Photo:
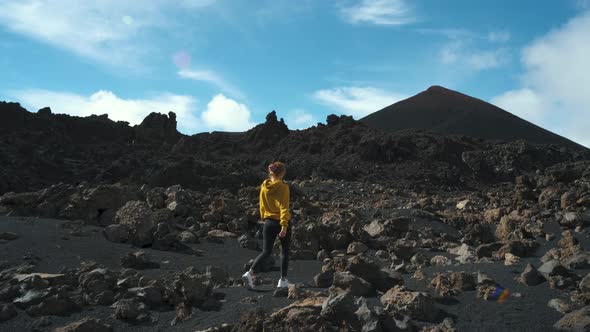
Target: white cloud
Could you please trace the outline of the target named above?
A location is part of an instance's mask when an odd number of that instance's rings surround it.
[[[203,7],[211,4],[212,0],[187,0],[176,2],[163,0],[141,1],[97,0],[89,1],[67,0],[0,0],[0,25],[12,31],[73,52],[80,56],[111,65],[133,65],[138,63],[140,58],[150,47],[143,38],[147,29],[165,27],[168,23],[171,14],[180,9],[188,10]]]
[[[250,118],[251,113],[246,105],[239,103],[232,99],[226,97],[222,94],[218,94],[208,103],[207,110],[202,113],[201,117],[204,122],[211,130],[234,131],[245,131],[255,126],[257,124],[252,122]]]
[[[488,41],[496,43],[504,43],[509,41],[511,37],[511,35],[509,31],[493,31],[489,32],[487,37]]]
[[[495,97],[491,100],[492,104],[497,105],[497,106],[506,110],[512,110],[512,113],[520,117],[536,124],[540,124],[544,114],[548,111],[547,108],[549,104],[548,101],[543,99],[543,96],[538,95],[536,92],[530,89],[524,88],[524,89],[509,91]]]
[[[288,114],[286,118],[286,122],[289,128],[294,129],[304,129],[309,127],[317,123],[313,115],[301,109],[296,109]]]
[[[229,83],[216,73],[210,70],[203,70],[181,69],[177,74],[182,78],[205,82],[213,85],[217,87],[223,91],[231,95],[239,98],[243,98],[244,94],[238,89]]]
[[[341,11],[345,18],[352,23],[369,23],[379,25],[403,25],[415,22],[416,19],[409,6],[405,0],[362,0],[354,6],[343,8]]]
[[[321,103],[331,107],[349,115],[353,115],[354,119],[359,119],[371,113],[375,112],[400,100],[407,98],[407,96],[401,94],[395,93],[372,87],[335,87],[337,88],[327,89],[316,91],[313,95],[315,99]]]
[[[195,115],[195,99],[190,96],[178,95],[165,93],[146,99],[122,99],[110,91],[98,91],[88,96],[65,92],[59,92],[44,90],[22,90],[7,92],[10,97],[19,102],[29,110],[33,111],[49,105],[54,113],[67,114],[78,116],[83,116],[107,114],[109,118],[115,121],[126,121],[133,125],[139,124],[150,112],[167,113],[171,111],[176,113],[179,131],[186,133],[193,133],[201,129],[201,124]]]
[[[590,127],[590,69],[590,45],[587,41],[590,34],[590,12],[586,12],[572,19],[563,26],[546,34],[523,49],[522,54],[522,60],[525,70],[522,76],[522,87],[516,90],[507,92],[496,98],[501,100],[506,110],[517,113],[524,111],[518,109],[522,107],[527,94],[521,91],[530,91],[529,96],[533,95],[543,103],[543,107],[535,113],[542,125],[547,128],[576,141],[590,147],[590,132],[586,129]]]
[[[443,64],[450,65],[460,65],[472,70],[479,71],[489,69],[497,68],[507,63],[509,56],[509,51],[505,48],[492,49],[484,50],[472,47],[470,44],[460,40],[455,40],[448,43],[441,49],[440,56],[440,60]]]

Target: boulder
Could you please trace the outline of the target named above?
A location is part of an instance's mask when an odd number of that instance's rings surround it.
[[[103,231],[105,237],[110,241],[116,243],[122,243],[126,242],[129,238],[129,230],[126,225],[118,224],[113,224],[106,227]]]
[[[326,270],[321,272],[314,276],[314,283],[316,287],[323,288],[327,288],[333,285],[333,279],[335,272],[333,269],[328,269]]]
[[[434,301],[432,297],[426,293],[409,291],[403,286],[395,286],[387,291],[380,299],[381,303],[385,306],[389,306],[392,309],[409,316],[415,319],[433,322],[439,315],[439,309],[434,305]]]
[[[73,302],[72,302],[68,296],[58,294],[49,297],[43,300],[40,304],[29,307],[26,311],[28,315],[32,317],[49,316],[66,316],[70,314],[75,311],[79,310],[78,306]]]
[[[113,305],[115,312],[115,318],[126,321],[139,321],[144,320],[148,313],[147,307],[143,304],[135,299],[121,299]]]
[[[528,286],[535,286],[545,281],[545,278],[532,264],[528,263],[524,271],[523,271],[518,279],[518,281]]]
[[[147,203],[140,201],[130,201],[118,210],[116,215],[116,219],[119,224],[124,225],[129,229],[130,241],[137,246],[144,246],[152,244],[153,240],[153,233],[155,229],[154,217],[152,212]]]
[[[321,316],[339,325],[342,322],[350,322],[356,318],[355,313],[358,309],[357,305],[355,303],[355,298],[352,294],[348,292],[337,294],[332,294],[324,301],[322,305]]]
[[[360,325],[360,331],[365,332],[379,332],[383,331],[380,316],[374,311],[369,309],[365,298],[359,298],[356,303],[358,307],[357,311],[355,313],[357,319]]]
[[[558,275],[566,277],[570,274],[568,270],[564,267],[562,266],[558,260],[552,260],[545,263],[538,268],[538,272],[539,272],[546,278],[550,277],[551,276],[556,276]]]

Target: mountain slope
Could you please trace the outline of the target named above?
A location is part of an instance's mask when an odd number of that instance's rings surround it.
[[[485,101],[439,86],[433,86],[412,97],[393,104],[363,118],[359,120],[372,127],[393,131],[398,131],[406,129],[418,129],[429,130],[444,134],[463,135],[488,139],[510,141],[523,139],[530,143],[541,144],[553,144],[572,147],[582,147],[576,143],[533,124]]]

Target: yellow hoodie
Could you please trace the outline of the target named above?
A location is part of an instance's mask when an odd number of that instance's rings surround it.
[[[260,193],[260,213],[261,219],[269,218],[279,220],[283,230],[286,229],[291,218],[291,215],[289,211],[290,192],[289,187],[286,183],[281,180],[272,181],[268,178],[262,182]]]

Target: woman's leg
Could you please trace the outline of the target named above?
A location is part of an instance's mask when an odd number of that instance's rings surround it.
[[[254,261],[249,271],[255,272],[255,268],[257,268],[261,261],[267,257],[271,254],[274,242],[277,236],[280,231],[280,224],[277,232],[277,228],[274,224],[279,222],[270,219],[266,219],[263,230],[263,249],[262,253],[257,256]]]
[[[281,244],[281,276],[282,278],[286,278],[288,270],[289,257],[289,253],[291,237],[291,226],[287,227],[287,232],[284,238],[280,238]]]

